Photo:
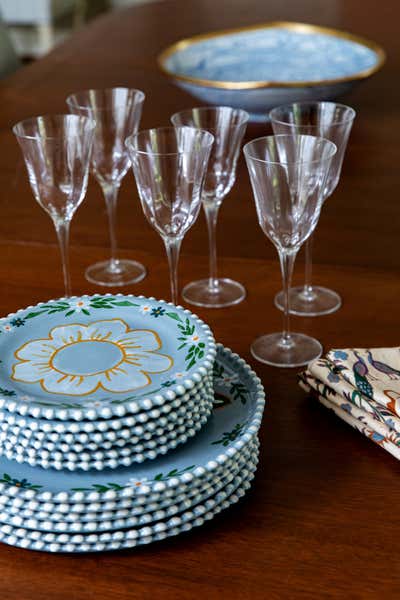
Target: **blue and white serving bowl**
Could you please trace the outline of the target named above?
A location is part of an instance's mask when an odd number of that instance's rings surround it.
[[[385,52],[379,45],[349,33],[324,27],[292,22],[273,22],[249,27],[208,33],[181,40],[164,50],[157,59],[160,69],[179,86],[195,97],[208,104],[230,106],[244,109],[249,112],[252,121],[265,121],[270,109],[279,105],[302,101],[317,101],[334,99],[348,92],[359,82],[367,78],[380,69],[385,61]]]

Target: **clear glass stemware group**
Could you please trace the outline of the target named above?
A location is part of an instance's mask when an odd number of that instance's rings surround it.
[[[118,258],[116,235],[116,213],[118,190],[131,164],[144,215],[163,240],[168,258],[172,302],[178,303],[178,260],[183,237],[197,219],[202,204],[207,222],[209,241],[209,274],[207,278],[187,284],[182,291],[183,300],[196,305],[217,308],[237,304],[245,298],[246,292],[243,284],[217,275],[216,230],[218,214],[222,202],[234,185],[238,159],[249,116],[245,111],[228,107],[201,107],[172,114],[170,127],[138,131],[145,95],[139,90],[120,87],[101,90],[87,90],[67,96],[67,104],[71,114],[34,117],[16,124],[13,130],[22,151],[34,197],[53,220],[60,246],[66,296],[71,294],[68,254],[69,226],[74,213],[85,197],[90,169],[102,189],[108,213],[111,250],[111,259],[89,266],[85,275],[90,282],[108,286],[117,286],[140,282],[146,275],[146,268],[140,262]],[[331,102],[304,102],[278,107],[269,113],[274,135],[254,139],[244,146],[244,154],[248,169],[260,228],[278,250],[284,289],[275,297],[275,305],[284,312],[284,332],[262,335],[253,342],[250,350],[256,359],[273,366],[292,367],[305,365],[322,353],[321,344],[314,338],[290,330],[289,313],[310,316],[331,313],[340,306],[341,300],[336,292],[311,284],[311,241],[323,203],[337,187],[355,112],[352,108]],[[306,243],[306,277],[304,287],[290,288],[296,253]]]
[[[347,106],[331,102],[302,102],[275,108],[270,113],[271,124],[275,134],[289,134],[294,135],[303,134],[323,137],[333,142],[337,146],[337,151],[331,163],[323,194],[323,201],[330,197],[336,188],[339,182],[345,151],[355,116],[355,111]],[[341,299],[338,293],[325,287],[312,285],[312,248],[313,236],[311,235],[305,243],[305,282],[303,286],[291,288],[290,293],[290,313],[302,316],[315,316],[329,314],[336,311],[341,305]],[[281,291],[275,298],[275,304],[279,309],[284,310],[284,295]]]

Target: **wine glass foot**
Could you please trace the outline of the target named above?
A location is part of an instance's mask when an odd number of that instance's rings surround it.
[[[246,291],[243,285],[235,281],[226,278],[216,279],[217,284],[214,288],[210,288],[210,281],[209,278],[192,282],[186,285],[182,291],[182,296],[185,301],[193,305],[211,308],[220,308],[235,305],[241,302],[246,297]]]
[[[86,279],[90,282],[98,285],[111,287],[118,286],[122,286],[140,282],[145,277],[147,272],[145,267],[141,263],[130,260],[116,260],[114,261],[108,260],[93,264],[86,269],[85,274]]]
[[[335,292],[327,288],[316,286],[312,286],[312,292],[309,296],[304,293],[304,286],[299,287],[290,288],[290,314],[301,316],[318,316],[330,314],[336,311],[341,307],[342,301],[340,296]],[[283,311],[284,307],[284,295],[282,291],[275,295],[274,304],[279,310]]]
[[[256,339],[251,346],[251,353],[255,359],[266,364],[277,367],[299,367],[304,366],[313,360],[321,356],[322,352],[322,346],[318,340],[303,334],[297,333],[291,333],[291,345],[284,345],[283,340],[282,333],[275,333],[264,335]]]

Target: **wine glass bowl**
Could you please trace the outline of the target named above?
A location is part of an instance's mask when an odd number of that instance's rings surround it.
[[[213,141],[213,137],[209,132],[189,127],[167,127],[140,132],[126,139],[126,145],[129,153],[143,211],[150,225],[157,231],[164,241],[169,263],[172,302],[177,304],[178,293],[177,270],[180,248],[184,235],[197,219],[201,206],[201,193],[208,159]]]
[[[54,224],[59,241],[63,268],[65,295],[70,296],[71,290],[68,255],[69,225],[75,212],[84,199],[87,187],[89,166],[95,123],[88,118],[74,115],[51,115],[29,118],[14,125],[13,130],[22,151],[34,197],[38,203],[50,216]]]
[[[227,278],[217,277],[216,235],[216,228],[219,209],[225,197],[231,190],[235,182],[237,162],[241,144],[246,128],[249,116],[244,110],[227,107],[202,107],[182,111],[172,115],[171,120],[175,126],[189,126],[209,131],[214,137],[214,143],[212,147],[202,194],[202,201],[207,223],[209,238],[209,278],[192,282],[185,286],[182,292],[182,296],[187,302],[199,306],[218,308],[236,304],[243,300],[246,294],[245,288],[239,283]]]
[[[277,249],[281,266],[284,289],[284,332],[264,335],[255,340],[250,349],[256,359],[270,365],[284,367],[295,367],[302,366],[321,355],[322,349],[321,344],[315,339],[305,335],[291,332],[289,318],[290,304],[289,291],[294,262],[297,252],[310,235],[317,225],[329,168],[336,149],[333,143],[325,139],[307,135],[278,135],[259,138],[246,144],[244,148],[244,152],[252,186],[259,225],[266,236],[270,239]]]
[[[125,144],[125,139],[138,130],[145,94],[139,90],[121,87],[116,88],[84,90],[70,95],[66,101],[71,112],[77,114],[88,116],[94,120],[96,124],[91,162],[91,171],[101,188],[105,199],[108,216],[111,251],[111,259],[89,266],[85,273],[88,280],[95,284],[107,286],[120,286],[139,282],[146,276],[146,269],[142,264],[136,261],[118,258],[116,231],[116,213],[118,192],[122,181],[130,166],[130,160]]]
[[[319,136],[331,141],[337,146],[337,151],[331,162],[323,194],[324,201],[333,193],[339,183],[344,156],[355,115],[354,109],[345,105],[332,102],[303,102],[277,107],[270,112],[270,118],[274,134],[301,134]],[[312,237],[310,237],[306,244],[305,284],[291,289],[291,313],[301,316],[317,316],[334,312],[340,308],[342,302],[340,297],[335,291],[319,286],[312,285]],[[275,305],[282,310],[284,302],[282,291],[275,296]]]

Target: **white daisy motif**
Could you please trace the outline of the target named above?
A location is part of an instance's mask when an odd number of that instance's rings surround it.
[[[223,375],[220,380],[223,384],[228,385],[229,385],[238,381],[238,376],[235,374],[231,374],[233,375]]]
[[[72,309],[77,312],[82,312],[85,308],[86,310],[90,307],[90,303],[89,299],[87,299],[79,298],[75,300],[71,300],[69,304],[70,304],[71,309]]]
[[[112,392],[128,392],[145,387],[151,383],[150,373],[160,373],[169,370],[173,364],[173,359],[169,356],[156,352],[163,346],[156,331],[141,329],[131,330],[126,322],[121,319],[95,321],[88,325],[78,324],[61,325],[52,329],[47,338],[33,340],[26,343],[14,353],[19,362],[13,365],[12,380],[28,383],[39,383],[44,390],[49,393],[82,396],[90,394],[100,389]]]
[[[30,402],[35,401],[35,398],[29,395],[20,395],[19,398],[22,401],[26,402]]]
[[[182,379],[185,377],[186,373],[184,372],[178,372],[174,374],[173,379],[177,380]]]
[[[143,315],[149,315],[152,307],[149,305],[143,305],[139,308],[139,312]]]
[[[199,343],[200,339],[199,335],[195,332],[193,335],[188,338],[188,341],[195,345]]]
[[[144,478],[140,480],[138,480],[134,478],[130,478],[129,481],[129,485],[132,487],[139,487],[147,482],[149,480],[146,478]]]
[[[104,403],[100,400],[95,400],[91,399],[87,401],[84,404],[86,408],[100,408],[104,406]]]
[[[13,326],[9,323],[6,323],[6,324],[2,326],[2,330],[7,333],[13,330]]]

